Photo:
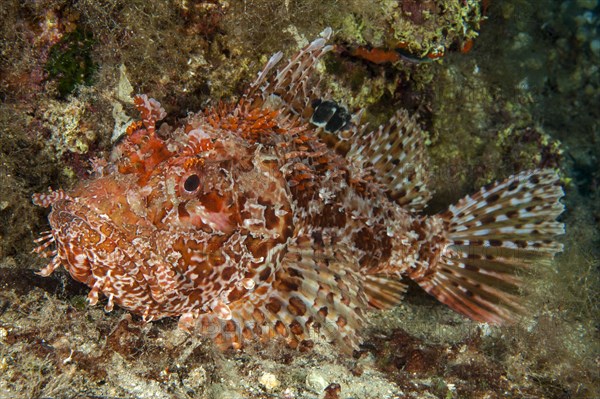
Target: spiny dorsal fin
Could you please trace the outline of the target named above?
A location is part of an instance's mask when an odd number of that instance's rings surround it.
[[[330,92],[322,98],[313,101],[311,105],[313,110],[309,121],[314,127],[319,137],[329,148],[333,150],[341,156],[345,157],[350,149],[353,139],[360,137],[359,130],[361,127],[361,120],[364,109],[360,109],[353,113],[350,112],[346,106],[339,102],[333,100]]]
[[[427,175],[423,166],[426,162],[423,138],[424,133],[418,124],[415,116],[411,116],[403,109],[398,111],[386,125],[380,126],[378,130],[372,132],[358,139],[351,147],[348,157],[363,167],[374,167],[378,180],[388,188],[390,196],[401,205],[415,211],[421,211],[426,205],[431,195],[426,185]]]
[[[414,280],[430,294],[453,309],[475,320],[499,324],[511,321],[524,311],[522,300],[518,295],[521,289],[521,273],[534,263],[546,263],[558,252],[562,251],[562,245],[554,240],[554,236],[564,234],[564,224],[555,220],[562,213],[564,206],[558,201],[564,194],[555,170],[534,170],[520,173],[504,181],[490,185],[472,196],[465,197],[440,217],[446,221],[448,242],[432,272]]]
[[[332,45],[326,45],[333,33],[331,28],[326,28],[318,39],[313,41],[294,56],[282,69],[272,73],[275,66],[281,61],[283,54],[279,52],[273,55],[245,94],[245,98],[260,106],[275,109],[280,109],[284,115],[299,116],[306,122],[310,119],[312,111],[311,102],[319,98],[318,83],[318,77],[314,70],[317,63],[322,56],[333,49]]]

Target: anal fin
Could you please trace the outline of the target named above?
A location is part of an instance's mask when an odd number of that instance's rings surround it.
[[[401,302],[406,291],[406,286],[397,276],[375,275],[365,275],[365,292],[367,296],[369,305],[378,309],[388,309],[396,305]]]

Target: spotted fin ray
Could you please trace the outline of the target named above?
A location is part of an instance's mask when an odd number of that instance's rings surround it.
[[[301,321],[317,328],[320,334],[330,341],[334,341],[349,349],[357,348],[359,341],[356,333],[364,323],[363,311],[367,306],[367,297],[363,291],[361,281],[362,277],[357,262],[345,247],[337,248],[324,248],[314,249],[313,240],[307,235],[300,234],[286,255],[283,263],[282,272],[297,283],[297,289],[288,291],[288,287],[295,288],[295,285],[281,287],[277,287],[277,294],[284,303],[289,303],[295,298],[301,300],[306,306],[307,312],[303,315],[295,315],[297,321],[299,316],[303,317]],[[288,313],[294,314],[294,310],[287,306]],[[283,317],[287,317],[284,311]]]
[[[358,267],[349,254],[344,256],[344,248],[315,250],[309,237],[301,234],[289,247],[280,265],[262,284],[257,285],[252,296],[248,300],[230,304],[231,317],[226,321],[212,313],[194,316],[193,329],[200,329],[203,335],[210,335],[219,346],[239,348],[247,341],[257,340],[266,341],[277,338],[282,339],[292,348],[307,348],[313,345],[312,339],[315,333],[332,342],[336,342],[348,350],[357,349],[359,342],[357,332],[364,323],[363,311],[367,306],[368,299],[362,289]]]
[[[408,111],[402,109],[397,111],[387,124],[381,126],[376,130],[361,137],[357,137],[348,154],[349,158],[365,168],[371,167],[375,169],[378,180],[387,187],[390,196],[399,204],[414,211],[421,211],[426,205],[431,196],[430,191],[426,187],[427,175],[423,165],[427,164],[423,139],[424,134],[417,121],[415,116],[409,115]]]
[[[554,236],[564,234],[564,224],[555,220],[562,212],[564,207],[559,201],[564,194],[557,173],[552,170],[534,170],[523,172],[484,188],[474,195],[465,197],[441,216],[447,227],[447,244],[440,256],[438,262],[429,272],[414,280],[426,291],[454,310],[478,321],[500,324],[512,321],[524,311],[519,294],[521,287],[521,274],[533,264],[549,262],[556,253],[562,251],[562,245],[554,240]]]
[[[365,275],[365,290],[370,306],[377,309],[388,309],[399,304],[402,300],[407,287],[400,279],[395,276],[379,275]]]
[[[334,48],[327,44],[333,33],[332,28],[326,28],[319,37],[301,50],[280,69],[274,70],[283,58],[283,53],[279,52],[272,56],[244,95],[245,100],[249,100],[254,106],[273,109],[279,111],[284,118],[298,118],[305,123],[311,123],[320,133],[324,133],[321,138],[333,146],[355,134],[362,115],[362,110],[351,114],[345,106],[331,99],[331,91],[321,92],[319,74],[315,70],[320,59]]]
[[[279,52],[273,55],[246,92],[244,97],[259,106],[280,110],[284,117],[300,117],[306,122],[310,119],[313,109],[311,103],[320,97],[318,79],[314,71],[317,63],[322,56],[334,48],[326,43],[331,37],[333,33],[332,29],[328,27],[321,33],[320,37],[313,41],[299,52],[282,68],[272,74],[273,70],[283,57],[283,53]]]

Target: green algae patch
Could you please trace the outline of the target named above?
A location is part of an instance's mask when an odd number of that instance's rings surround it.
[[[74,92],[75,88],[80,85],[92,85],[94,74],[99,66],[93,61],[91,53],[95,42],[91,33],[78,28],[71,32],[65,34],[62,39],[51,48],[48,60],[46,64],[46,68],[49,78],[57,81],[57,87],[60,97],[64,98],[68,95]]]

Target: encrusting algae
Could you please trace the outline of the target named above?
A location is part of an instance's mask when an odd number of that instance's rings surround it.
[[[150,321],[178,315],[180,328],[211,337],[221,346],[238,348],[250,340],[282,336],[291,347],[310,348],[313,330],[347,349],[357,348],[366,311],[391,307],[402,301],[406,276],[450,308],[473,319],[498,324],[513,321],[523,310],[519,299],[520,271],[532,264],[547,262],[563,247],[552,238],[565,232],[563,224],[554,220],[561,214],[563,192],[554,170],[529,170],[485,187],[440,214],[427,217],[421,213],[430,197],[426,179],[423,134],[414,118],[402,109],[385,125],[370,132],[354,115],[328,131],[308,122],[322,103],[313,68],[330,48],[331,29],[327,29],[279,70],[274,70],[283,54],[275,53],[240,101],[190,115],[182,126],[157,125],[167,114],[157,101],[141,94],[134,99],[143,120],[132,124],[108,161],[95,163],[92,177],[68,192],[60,190],[34,195],[35,204],[52,208],[49,218],[52,229],[40,238],[36,252],[52,260],[39,274],[47,276],[62,265],[74,278],[92,288],[87,298],[94,305],[102,295],[108,298],[107,311],[116,304]]]

